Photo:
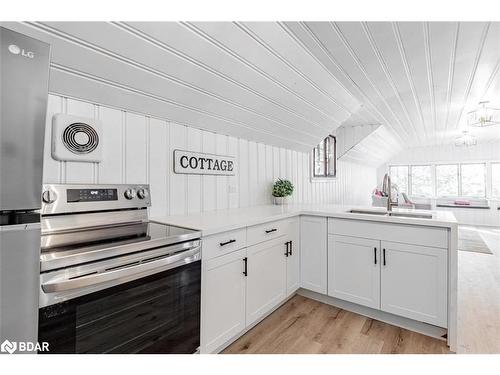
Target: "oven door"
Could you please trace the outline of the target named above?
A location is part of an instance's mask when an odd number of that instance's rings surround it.
[[[49,299],[45,297],[45,305],[39,309],[39,342],[49,342],[49,353],[195,353],[199,346],[200,334],[200,306],[201,272],[200,247],[196,246],[173,254],[169,251],[167,256],[158,255],[158,250],[150,252],[139,261],[123,257],[46,274],[42,274],[41,295],[51,297],[50,301],[56,303],[48,303]]]

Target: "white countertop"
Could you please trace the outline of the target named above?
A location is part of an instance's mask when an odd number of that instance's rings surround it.
[[[197,214],[167,216],[163,217],[152,217],[151,220],[166,224],[185,227],[201,231],[203,236],[207,236],[231,230],[301,215],[306,215],[352,219],[372,221],[405,224],[450,228],[458,226],[452,211],[445,211],[411,210],[394,208],[393,212],[432,213],[432,218],[413,218],[352,213],[348,212],[352,209],[377,210],[385,211],[381,208],[337,205],[325,205],[301,204],[299,205],[265,205],[242,208],[209,211]]]

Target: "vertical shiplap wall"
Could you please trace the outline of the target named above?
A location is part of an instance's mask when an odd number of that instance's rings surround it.
[[[343,162],[338,162],[338,176],[334,181],[311,183],[309,176],[309,154],[201,130],[188,126],[100,105],[54,95],[49,95],[45,142],[44,183],[147,183],[151,185],[152,202],[151,215],[156,216],[195,213],[209,210],[244,207],[271,203],[271,188],[273,181],[280,177],[290,179],[296,187],[291,199],[291,203],[314,203],[369,204],[370,193],[376,182],[376,172],[374,168]],[[104,123],[103,140],[103,161],[98,163],[59,162],[51,158],[51,121],[55,112],[100,119]],[[238,174],[234,176],[203,176],[173,174],[172,169],[172,156],[174,148],[235,156],[239,163]]]

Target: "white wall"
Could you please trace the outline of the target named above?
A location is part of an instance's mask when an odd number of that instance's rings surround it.
[[[457,147],[452,144],[447,146],[442,146],[416,147],[403,150],[388,160],[385,165],[402,163],[439,162],[458,162],[477,161],[500,160],[500,142],[492,142],[490,143],[484,143],[469,147]]]
[[[369,204],[370,193],[375,183],[376,169],[339,161],[337,178],[331,182],[309,182],[309,154],[299,152],[202,130],[168,121],[95,104],[54,95],[49,95],[45,142],[44,183],[150,183],[152,192],[152,205],[151,214],[155,216],[192,213],[216,209],[243,207],[271,203],[271,184],[277,177],[289,178],[296,187],[290,203],[316,203]],[[59,162],[51,158],[50,151],[52,117],[56,112],[101,119],[104,125],[104,154],[102,163]],[[239,164],[239,173],[235,176],[213,176],[179,175],[172,172],[172,155],[175,148],[204,152],[231,155],[237,157]]]

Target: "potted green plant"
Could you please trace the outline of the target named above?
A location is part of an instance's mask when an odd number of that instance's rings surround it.
[[[284,179],[279,179],[274,183],[273,187],[272,194],[274,198],[274,203],[278,205],[282,205],[282,204],[286,203],[286,197],[292,195],[294,188],[293,184],[288,180]]]

